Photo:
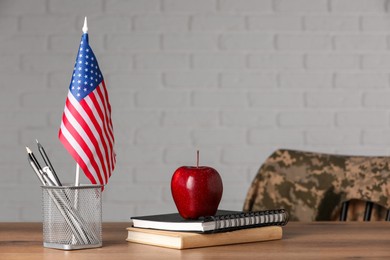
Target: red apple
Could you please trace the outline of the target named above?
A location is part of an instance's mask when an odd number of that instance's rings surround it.
[[[173,198],[180,215],[186,219],[196,219],[202,216],[210,216],[215,215],[222,197],[223,189],[222,180],[218,172],[213,168],[206,166],[200,166],[197,162],[197,166],[183,166],[178,168],[173,174],[171,182],[171,190]],[[199,162],[199,152],[197,161]]]

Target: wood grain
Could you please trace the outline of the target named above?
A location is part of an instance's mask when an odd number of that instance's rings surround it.
[[[25,259],[89,259],[93,260],[104,259],[222,259],[241,259],[244,255],[254,259],[304,259],[365,257],[379,259],[390,259],[390,222],[314,222],[308,223],[290,222],[283,229],[283,239],[272,241],[181,250],[171,249],[126,242],[128,223],[103,223],[103,248],[72,251],[66,251],[44,248],[42,244],[42,225],[38,223],[0,223],[0,259],[14,260]]]

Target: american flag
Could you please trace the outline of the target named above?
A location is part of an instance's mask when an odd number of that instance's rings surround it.
[[[66,101],[59,133],[59,139],[67,150],[75,160],[88,178],[93,184],[106,184],[115,166],[114,137],[111,116],[111,108],[105,83],[97,62],[96,58],[88,42],[88,34],[84,33],[82,37]]]

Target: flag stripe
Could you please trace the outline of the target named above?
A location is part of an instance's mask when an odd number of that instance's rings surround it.
[[[106,87],[104,79],[102,82],[103,86],[103,88],[102,88],[104,92],[105,100],[107,100],[107,105],[108,109],[107,114],[110,119],[110,127],[113,134],[113,127],[111,115],[111,106],[109,102],[108,93]]]
[[[65,127],[66,131],[63,129],[63,132],[68,132],[70,136],[66,136],[66,137],[70,143],[74,145],[71,141],[73,139],[77,145],[83,152],[82,154],[85,154],[86,158],[82,156],[81,157],[89,171],[94,175],[96,175],[92,173],[96,173],[100,172],[94,156],[93,155],[92,151],[91,151],[83,138],[80,134],[73,126],[68,120],[68,119],[65,115],[63,118],[63,124]],[[100,174],[96,174],[101,184],[103,181]]]
[[[105,127],[104,117],[100,104],[97,99],[95,93],[91,93],[89,96],[84,99],[86,102],[90,107],[94,107],[94,109],[91,109],[94,115],[97,120],[100,127],[100,132],[101,130],[103,138],[102,142],[106,144],[106,159],[108,163],[108,166],[111,171],[112,167],[112,163],[110,159],[110,155],[112,151],[113,146],[111,142]],[[109,172],[109,177],[110,175],[110,170]]]
[[[109,175],[110,177],[110,165],[108,160],[107,159],[109,156],[109,150],[108,150],[106,138],[102,130],[99,116],[94,112],[96,109],[94,105],[95,104],[88,105],[90,104],[86,101],[90,98],[88,97],[87,97],[79,103],[83,110],[84,109],[89,116],[93,124],[93,125],[97,130],[99,138],[99,145],[100,143],[102,153],[105,161],[106,166],[106,170],[105,175],[107,180]]]
[[[92,111],[93,111],[94,108],[92,106],[92,110],[89,105],[85,103],[85,100],[82,100],[79,104],[77,101],[70,92],[68,98],[73,105],[76,109],[82,116],[87,124],[88,128],[92,130],[94,136],[98,142],[98,146],[96,147],[97,151],[100,151],[105,169],[104,171],[105,179],[108,180],[109,172],[110,170],[108,164],[104,158],[108,157],[107,152],[107,148],[105,142],[101,140],[103,140],[103,135],[101,129],[101,128],[94,115]]]
[[[63,124],[62,122],[59,134],[59,138],[60,140],[68,151],[80,166],[85,174],[91,181],[94,184],[99,183],[95,180],[98,180],[97,174],[89,170],[91,169],[87,167],[87,163],[89,163],[89,160],[85,153],[83,153],[81,148],[67,130]]]
[[[94,134],[91,129],[90,125],[84,120],[80,113],[85,111],[81,109],[76,109],[70,101],[71,97],[66,102],[64,113],[69,121],[76,130],[82,137],[87,145],[89,149],[92,153],[96,153],[98,157],[97,163],[100,171],[105,172],[105,181],[107,181],[107,171],[99,145],[96,139]]]
[[[100,87],[99,87],[97,92],[100,99],[98,99],[102,105],[101,104],[102,111],[104,107],[104,114],[103,112],[104,118],[103,120],[105,128],[108,133],[108,135],[110,143],[110,150],[114,149],[113,148],[114,142],[114,138],[112,130],[112,126],[110,123],[110,119],[108,115],[108,112],[106,108],[106,104],[108,101],[108,97],[102,96],[103,94]],[[112,168],[110,169],[114,170],[114,164],[112,163],[111,162]],[[113,157],[113,153],[111,152],[110,153]],[[111,160],[112,162],[112,157]]]
[[[86,165],[83,160],[79,154],[68,141],[68,139],[66,139],[61,129],[60,128],[59,134],[59,138],[62,143],[70,154],[74,157],[77,163],[79,164],[82,169],[87,168]],[[97,182],[95,178],[93,176],[91,172],[87,169],[88,170],[83,170],[88,179],[90,180],[92,184],[97,184]]]
[[[112,126],[111,113],[111,109],[109,103],[108,95],[106,95],[107,93],[107,91],[104,86],[103,88],[100,88],[98,92],[103,102],[104,109],[105,113],[104,113],[106,120],[106,125],[107,123],[109,133],[111,137],[112,142],[114,142],[114,138]],[[102,81],[102,85],[105,86],[104,81]]]
[[[103,99],[101,90],[101,88],[98,88],[96,92],[92,97],[91,95],[91,99],[98,104],[99,109],[97,111],[99,114],[101,118],[103,126],[104,131],[105,129],[105,134],[107,135],[109,142],[112,146],[113,142],[113,137],[110,132],[109,128],[107,125],[107,117],[105,111],[105,99]]]
[[[83,100],[86,102],[81,105],[85,108],[88,107],[93,115],[97,122],[99,127],[99,131],[101,134],[101,142],[104,146],[105,150],[104,151],[108,169],[108,176],[110,176],[111,167],[111,163],[109,159],[110,158],[111,148],[109,143],[108,138],[104,130],[103,123],[99,113],[96,111],[100,110],[100,109],[97,103],[93,102],[95,94],[91,94]],[[93,109],[90,108],[92,107]]]

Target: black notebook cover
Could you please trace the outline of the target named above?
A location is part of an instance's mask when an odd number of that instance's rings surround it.
[[[198,219],[185,219],[181,217],[179,213],[172,213],[168,214],[164,214],[154,215],[143,216],[133,217],[130,219],[137,219],[153,221],[162,222],[180,223],[185,222],[191,223],[196,222],[200,222],[198,223],[204,222],[206,218],[210,218],[208,217],[202,217]],[[242,213],[239,211],[219,210],[218,210],[215,216],[237,214]]]
[[[285,225],[288,220],[287,212],[283,209],[279,209],[277,210],[271,210],[251,212],[245,212],[225,210],[218,210],[215,216],[203,217],[196,219],[184,219],[177,213],[155,215],[132,217],[133,227],[178,231],[205,232],[215,232],[239,229],[254,227],[273,225]]]

